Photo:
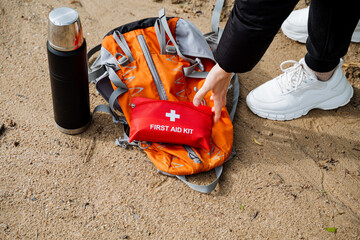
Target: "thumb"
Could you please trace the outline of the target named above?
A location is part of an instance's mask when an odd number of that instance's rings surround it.
[[[193,102],[193,103],[195,106],[199,106],[201,102],[204,98],[206,94],[211,90],[207,88],[205,84],[204,84],[196,94],[194,97]]]

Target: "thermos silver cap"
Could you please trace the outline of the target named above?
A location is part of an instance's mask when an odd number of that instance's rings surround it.
[[[49,13],[48,39],[50,46],[57,50],[62,51],[71,51],[76,49],[80,47],[84,41],[82,29],[79,17],[77,11],[71,8],[67,7],[61,7],[53,10]]]

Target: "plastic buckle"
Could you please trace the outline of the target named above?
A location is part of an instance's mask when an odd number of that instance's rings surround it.
[[[115,144],[118,146],[120,146],[124,148],[125,149],[127,148],[128,144],[127,140],[126,139],[122,139],[120,136],[119,138],[115,140]]]
[[[115,56],[116,60],[119,65],[123,67],[128,65],[130,62],[128,58],[122,54],[120,53],[116,53]],[[118,57],[121,56],[121,57],[119,60]]]
[[[177,52],[175,46],[169,45],[167,45],[166,48],[166,53],[170,55],[175,55]]]
[[[198,58],[196,58],[195,61],[197,62],[199,70],[200,70],[202,73],[205,69],[202,63],[201,64],[201,60]]]

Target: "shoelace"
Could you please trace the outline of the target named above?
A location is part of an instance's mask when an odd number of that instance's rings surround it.
[[[308,80],[312,80],[313,78],[304,68],[302,64],[296,61],[292,60],[288,60],[281,63],[280,68],[284,73],[279,76],[278,75],[277,81],[282,92],[283,93],[294,91],[303,83],[306,84],[308,83]],[[284,65],[289,63],[293,63],[294,65],[288,68],[283,68]]]

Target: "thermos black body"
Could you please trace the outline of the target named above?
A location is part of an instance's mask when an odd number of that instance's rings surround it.
[[[50,46],[49,42],[47,42],[47,46],[49,67],[51,86],[53,104],[54,118],[56,124],[59,130],[65,133],[71,134],[75,134],[83,132],[90,122],[91,116],[90,117],[89,94],[88,80],[87,57],[86,42],[85,39],[81,47],[75,50],[65,52],[56,50]]]
[[[78,14],[73,8],[61,7],[51,11],[49,15],[49,38],[47,42],[47,49],[51,87],[53,104],[54,118],[56,126],[61,132],[68,134],[77,134],[85,131],[91,121],[89,98],[87,55],[86,41],[83,37],[81,24]]]

